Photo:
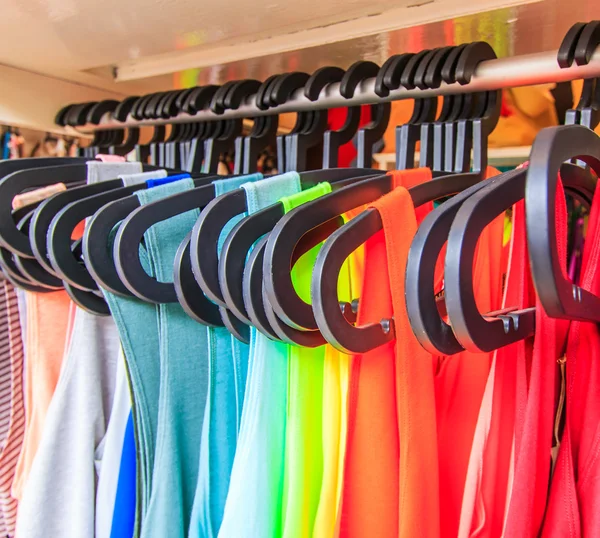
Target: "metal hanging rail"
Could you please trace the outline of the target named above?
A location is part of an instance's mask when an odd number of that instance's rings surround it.
[[[557,62],[557,51],[497,59],[481,62],[477,67],[470,83],[465,85],[442,83],[441,88],[426,90],[401,88],[393,91],[385,98],[379,97],[374,90],[375,78],[368,79],[361,83],[351,99],[343,98],[339,91],[339,83],[332,83],[323,89],[317,101],[311,101],[304,96],[302,89],[297,90],[289,101],[284,104],[261,110],[254,105],[255,96],[251,94],[237,110],[230,109],[219,115],[209,110],[203,110],[194,115],[183,113],[168,119],[136,121],[130,117],[124,122],[119,122],[113,119],[110,114],[106,114],[98,125],[87,124],[76,129],[84,134],[98,130],[140,126],[148,126],[181,123],[212,121],[233,118],[247,118],[291,112],[367,104],[413,98],[422,98],[432,96],[494,90],[547,83],[554,83],[582,79],[600,77],[600,48],[598,48],[588,64],[580,66],[576,65],[566,68],[560,68]]]

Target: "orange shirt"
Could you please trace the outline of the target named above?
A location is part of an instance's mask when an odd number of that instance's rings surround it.
[[[47,411],[58,381],[66,342],[68,342],[69,310],[72,304],[65,290],[48,293],[39,293],[27,292],[26,299],[27,316],[25,372],[25,400],[26,416],[25,435],[18,461],[12,488],[12,493],[15,498],[20,499],[28,477],[41,437]]]
[[[433,383],[429,356],[419,345],[409,329],[407,336],[352,358],[349,397],[347,444],[339,524],[340,537],[390,536],[401,536],[438,536],[438,520],[436,516],[423,518],[422,513],[435,514],[438,488],[435,473],[428,472],[436,467],[437,453],[435,426]],[[417,228],[417,219],[410,195],[401,185],[425,181],[432,177],[429,170],[420,169],[394,173],[397,188],[373,204],[381,214],[385,229],[369,239],[365,246],[364,279],[360,298],[357,326],[394,316],[397,333],[404,335],[408,321],[404,304],[404,273],[409,245]],[[422,406],[406,405],[408,398],[398,398],[411,374],[426,384],[420,388]],[[427,443],[412,442],[416,433],[420,439],[427,438]],[[421,510],[420,517],[400,517],[406,513],[416,514]],[[429,480],[422,482],[422,476],[426,471]],[[410,375],[402,373],[404,366],[410,370]],[[391,218],[395,232],[389,231]],[[413,461],[415,454],[421,455]]]
[[[353,357],[350,389],[347,448],[338,535],[345,537],[381,536],[422,537],[456,536],[468,461],[480,404],[489,370],[491,354],[462,353],[451,357],[433,357],[419,345],[409,324],[405,306],[404,287],[407,255],[419,221],[407,189],[398,188],[372,204],[381,214],[384,229],[365,244],[365,278],[359,304],[358,326],[394,316],[396,340],[364,354]],[[499,308],[501,300],[501,271],[503,219],[498,217],[484,232],[479,242],[474,275],[474,285],[480,309],[490,311]],[[412,170],[397,174],[397,183],[409,186],[416,173],[425,176],[430,172]],[[419,208],[419,215],[431,208],[430,204],[425,208]]]

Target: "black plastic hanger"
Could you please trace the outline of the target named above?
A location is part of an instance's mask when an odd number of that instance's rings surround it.
[[[327,120],[325,111],[309,111],[298,112],[295,124],[288,134],[278,136],[276,141],[278,157],[278,167],[280,171],[300,171],[315,167],[314,155],[320,155],[322,138],[326,125]],[[286,102],[299,90],[304,90],[311,76],[303,72],[293,72],[279,76],[274,83],[271,95],[271,103],[275,106]]]
[[[474,351],[491,351],[525,338],[533,333],[535,326],[535,307],[527,308],[523,310],[504,311],[499,314],[489,313],[483,316],[479,313],[472,285],[473,279],[473,266],[477,240],[485,227],[495,218],[524,198],[527,170],[515,170],[489,180],[484,187],[465,201],[457,213],[449,233],[444,275],[445,301],[449,320],[454,334],[461,347]],[[580,199],[586,205],[590,207],[597,182],[587,171],[572,164],[563,164],[560,168],[561,179],[566,190]]]
[[[234,316],[224,308],[216,305],[208,300],[196,283],[191,267],[189,256],[191,231],[179,246],[174,261],[174,287],[178,301],[186,313],[193,319],[207,326],[218,327],[225,326],[237,339],[249,344],[249,334]],[[190,293],[190,290],[195,290],[195,293]]]
[[[202,125],[201,123],[198,135],[190,142],[190,153],[188,163],[188,169],[193,175],[201,172],[205,154],[205,146],[208,139],[213,138],[221,126],[220,122],[208,122]]]
[[[259,87],[256,93],[255,100],[255,105],[261,110],[268,110],[272,105],[270,98],[273,85],[280,75],[276,74],[268,77]]]
[[[219,158],[224,153],[231,150],[234,146],[235,140],[242,131],[242,118],[234,119],[224,120],[222,133],[216,137],[209,138],[205,143],[205,158],[202,170],[205,173],[216,173],[218,169]]]
[[[118,230],[114,245],[114,257],[117,270],[122,281],[133,294],[145,301],[159,303],[177,302],[177,297],[172,283],[163,283],[148,275],[141,264],[139,257],[139,246],[143,239],[144,233],[153,225],[176,215],[195,209],[200,209],[206,206],[215,196],[215,188],[213,183],[187,192],[185,197],[174,195],[137,208],[124,220]]]
[[[144,112],[149,102],[153,99],[156,94],[147,94],[143,96],[136,100],[131,109],[130,113],[134,120],[140,121],[144,119]]]
[[[566,278],[560,264],[556,242],[555,205],[557,176],[561,163],[571,158],[576,158],[586,163],[596,174],[600,174],[600,138],[592,131],[586,127],[577,125],[566,125],[542,130],[535,139],[530,156],[525,193],[527,237],[533,279],[537,294],[547,314],[552,317],[575,320],[592,321],[600,321],[600,298],[576,285]]]
[[[142,113],[143,117],[146,119],[159,119],[159,106],[166,97],[169,92],[158,92],[150,99],[148,101]]]
[[[99,154],[104,153],[115,133],[111,130],[105,130],[98,130],[94,132],[93,138],[89,145],[83,149],[83,155],[91,159],[95,158]]]
[[[106,137],[105,136],[106,131],[98,130],[94,132],[92,139],[86,147],[80,148],[80,155],[90,158],[95,158],[96,155],[100,153],[100,145],[102,144],[102,140]]]
[[[181,163],[179,160],[179,154],[177,150],[179,141],[184,133],[186,126],[187,125],[178,123],[171,125],[171,129],[168,135],[163,142],[158,143],[158,157],[159,165],[166,167],[177,167],[181,168]]]
[[[454,150],[455,161],[453,171],[468,171],[471,158],[471,149],[473,149],[473,167],[478,170],[481,165],[477,161],[482,152],[477,146],[481,140],[487,141],[487,134],[484,138],[476,135],[474,130],[476,123],[472,122],[471,118],[493,118],[485,121],[484,126],[488,134],[492,131],[498,121],[501,98],[501,91],[481,92],[465,96],[464,109],[456,123],[456,146],[450,150]],[[484,42],[475,42],[466,46],[459,56],[454,74],[456,81],[467,85],[480,62],[496,58],[495,52],[489,44]],[[447,135],[446,140],[448,154],[448,142],[452,140]]]
[[[266,336],[275,341],[279,340],[268,319],[265,311],[265,307],[263,299],[263,287],[262,270],[264,255],[264,248],[269,236],[265,236],[256,243],[254,248],[250,253],[244,267],[243,279],[242,286],[243,284],[244,309],[250,322],[255,328]]]
[[[45,254],[53,270],[60,278],[74,286],[84,289],[97,290],[97,283],[88,269],[88,264],[82,265],[81,260],[75,259],[71,246],[71,236],[77,225],[85,219],[90,217],[108,203],[131,195],[137,191],[147,188],[145,183],[124,187],[121,182],[121,188],[116,188],[106,191],[97,192],[84,198],[77,197],[74,201],[57,204],[61,207],[57,210],[50,204],[49,210],[40,216],[46,225],[47,217],[51,219],[47,227]],[[42,242],[43,238],[35,236],[36,244],[39,250],[38,242]],[[44,208],[40,208],[39,216]],[[39,226],[42,231],[44,226]],[[35,257],[40,259],[40,255]]]
[[[511,204],[524,197],[526,170],[510,175],[501,177],[468,200],[457,214],[451,232],[446,260],[446,301],[449,318],[458,341],[469,349],[493,350],[528,336],[534,330],[535,316],[532,308],[522,312],[514,312],[494,318],[482,318],[476,308],[472,291],[464,280],[460,286],[456,284],[456,277],[466,278],[471,271],[466,265],[473,256],[471,247],[458,251],[461,240],[468,245],[480,232],[479,227],[484,218],[481,212],[486,212],[488,221],[497,214],[497,207]],[[531,232],[536,236],[550,234],[543,240],[544,246],[538,248],[549,256],[543,261],[548,264],[544,277],[559,280],[559,285],[548,284],[552,290],[560,289],[569,302],[576,295],[572,283],[559,276],[560,268],[557,251],[552,237],[554,228],[550,230],[536,221],[537,232]],[[583,199],[584,203],[590,204],[596,182],[583,169],[556,161],[553,166],[559,167],[563,185],[568,192]],[[576,24],[567,34],[559,50],[558,59],[561,66],[568,66],[575,58],[575,50],[579,51],[585,62],[585,50],[595,50],[598,43],[584,43],[593,33],[585,32],[585,25]],[[597,122],[598,99],[593,87],[594,80],[585,81],[582,97],[576,109],[567,112],[566,124]],[[540,149],[551,151],[550,147],[543,144],[562,143],[567,137],[554,139],[552,134],[541,133],[540,142],[536,141],[538,159],[534,171],[538,174],[538,187],[546,172],[552,189],[551,200],[544,199],[542,203],[554,204],[556,180],[552,173],[541,169],[543,154]],[[546,297],[553,292],[537,281],[536,289]],[[539,207],[540,199],[534,202],[532,197],[531,202],[542,215],[549,216]],[[538,260],[536,264],[539,269],[542,258],[530,252],[530,258]],[[571,146],[567,151],[585,150],[586,146]],[[529,208],[527,214],[529,229],[533,228]],[[548,160],[553,153],[547,153],[543,165],[549,167]],[[554,218],[554,205],[552,205],[552,218]],[[583,42],[581,48],[578,43],[581,38]],[[547,258],[552,257],[552,266]],[[553,276],[549,270],[557,271]],[[528,236],[528,242],[533,240]]]
[[[98,316],[110,316],[110,311],[106,302],[103,298],[95,294],[95,293],[82,290],[67,283],[65,283],[65,290],[68,294],[70,298],[78,307],[91,314]]]
[[[361,113],[360,107],[347,107],[347,115],[344,123],[338,130],[328,130],[324,133],[323,148],[323,169],[337,168],[338,164],[339,152],[341,146],[351,141],[356,134],[360,123]]]
[[[7,249],[0,246],[0,266],[2,269],[3,276],[14,286],[23,290],[44,293],[51,292],[52,290],[44,286],[35,285],[32,281],[19,270],[15,263],[11,252]]]
[[[198,286],[196,282],[191,268],[190,257],[190,245],[191,231],[180,245],[176,254],[174,262],[174,285],[178,301],[186,313],[193,319],[207,326],[220,327],[224,325],[218,306],[209,300]],[[196,293],[185,293],[191,288],[196,289]]]
[[[274,302],[273,307],[277,315],[289,325],[296,328],[314,330],[318,329],[311,307],[298,296],[293,286],[290,273],[291,261],[296,245],[307,232],[322,224],[338,217],[348,211],[378,198],[392,189],[392,177],[382,172],[374,178],[370,178],[326,195],[294,209],[278,220],[271,232],[264,259],[264,273],[265,287],[269,295],[269,302]]]
[[[213,136],[216,126],[215,122],[195,123],[196,130],[187,144],[187,160],[184,167],[191,173],[197,173],[201,171],[204,158],[205,146],[205,141]],[[209,106],[220,86],[210,85],[195,88],[189,93],[182,106],[183,111],[193,115],[209,107]]]
[[[141,98],[140,96],[129,96],[119,102],[112,113],[113,119],[120,122],[126,122],[133,108],[136,104]]]
[[[112,256],[108,252],[109,239],[115,226],[134,211],[142,207],[137,196],[133,195],[122,196],[123,191],[104,193],[85,200],[85,207],[70,206],[64,209],[65,226],[70,222],[69,227],[78,216],[75,212],[89,213],[96,211],[88,221],[83,239],[83,249],[86,266],[93,277],[104,288],[119,295],[132,296],[131,292],[124,286],[119,277]],[[218,178],[218,176],[206,176],[193,180],[196,186],[202,188],[206,183]],[[195,189],[187,192],[188,195],[199,189]],[[164,219],[157,218],[156,222]],[[102,209],[96,210],[97,206]]]
[[[45,168],[49,167],[87,163],[90,159],[83,157],[38,157],[34,158],[28,158],[16,159],[0,160],[0,180],[12,173],[24,170]]]
[[[286,171],[296,171],[301,172],[312,168],[308,151],[317,152],[322,155],[322,149],[325,132],[327,128],[328,114],[328,110],[317,110],[312,113],[311,120],[299,132],[292,134],[286,136]],[[322,156],[319,160],[319,166],[322,161]]]
[[[148,145],[139,145],[139,135],[140,133],[138,128],[130,128],[126,139],[120,147],[114,149],[116,154],[125,155],[131,151],[135,151],[136,159],[141,162],[147,162],[149,151]],[[129,97],[118,103],[112,113],[113,118],[118,121],[125,122],[133,108],[141,98],[137,96]],[[163,137],[164,139],[164,130]]]
[[[110,315],[110,311],[104,298],[100,291],[86,291],[71,285],[67,282],[63,282],[65,290],[73,302],[85,311],[91,314],[99,316],[106,316]],[[74,254],[77,258],[81,258],[81,240],[78,240],[73,244]]]
[[[115,179],[89,185],[85,184],[57,194],[42,202],[34,214],[29,229],[29,242],[33,254],[40,264],[51,274],[56,274],[48,254],[48,238],[50,226],[55,216],[64,208],[71,203],[86,199],[101,193],[123,188],[123,180]],[[142,172],[160,169],[152,165],[142,164]]]
[[[65,119],[65,124],[73,127],[84,126],[87,122],[87,117],[90,111],[98,102],[87,102],[85,103],[77,104],[72,107],[68,112]]]
[[[114,148],[124,143],[125,133],[124,129],[111,129],[106,131],[105,131],[107,139],[103,140],[98,149],[100,153],[107,154],[114,154]]]
[[[175,104],[177,97],[181,94],[183,90],[175,90],[160,94],[156,94],[151,98],[143,97],[139,99],[137,104],[140,108],[144,106],[144,110],[154,108],[148,112],[155,119],[167,119],[177,114],[178,111]],[[165,148],[166,126],[162,125],[154,126],[153,136],[147,144],[136,146],[136,154],[141,162],[146,162],[148,159],[151,164],[164,164],[165,160]]]
[[[355,327],[348,323],[342,312],[352,309],[351,305],[338,303],[337,294],[337,286],[331,283],[336,282],[343,264],[350,254],[382,228],[381,219],[375,210],[367,210],[334,233],[324,244],[317,258],[311,287],[312,307],[316,323],[328,342],[338,349],[347,353],[359,353],[369,351],[395,338],[393,320],[383,320],[378,324],[374,324],[364,327]],[[461,174],[437,179],[410,189],[415,207],[431,201],[432,192],[437,190],[436,197],[440,198],[461,191]],[[477,183],[437,208],[438,209],[456,201],[461,196],[467,197],[481,187],[484,183]],[[407,282],[407,302],[415,284]],[[347,208],[339,207],[342,212],[356,206],[350,199]],[[435,260],[429,260],[432,281]],[[446,241],[444,236],[442,244]]]
[[[194,115],[207,108],[219,88],[217,85],[206,85],[193,88],[184,101],[182,107],[182,111],[192,115]]]
[[[179,155],[176,149],[176,144],[181,138],[185,128],[185,124],[178,123],[171,126],[171,130],[164,142],[159,144],[159,155],[162,159],[161,165],[165,167],[174,167],[181,168],[181,163],[179,160]]]
[[[252,323],[246,310],[242,284],[246,258],[253,245],[264,235],[272,231],[277,222],[286,214],[282,203],[278,202],[243,219],[234,227],[228,235],[223,245],[219,259],[219,282],[225,304],[237,317],[248,323]],[[332,184],[334,190],[375,175],[380,176],[381,172],[375,173],[371,171],[369,176],[358,175],[357,177]]]
[[[173,144],[169,148],[169,163],[173,164],[173,163],[177,164],[179,168],[185,169],[187,165],[187,151],[186,149],[188,141],[191,139],[198,127],[196,123],[186,123],[181,125]]]
[[[265,296],[263,282],[263,270],[264,252],[268,236],[266,235],[257,242],[255,247],[250,254],[244,268],[243,283],[243,294],[246,310],[252,325],[265,335],[273,340],[280,340],[294,344],[298,341],[302,342],[308,347],[316,347],[325,343],[319,332],[313,331],[298,331],[285,324],[273,313],[271,308],[265,304]],[[318,228],[299,244],[294,254],[293,265],[300,256],[318,244],[330,234],[340,223],[333,220]]]
[[[63,127],[67,125],[66,122],[68,115],[70,111],[75,105],[76,104],[69,104],[59,110],[55,117],[55,124]]]
[[[60,111],[56,119],[59,124],[64,126],[68,125],[72,127],[78,127],[84,125],[88,122],[88,117],[91,111],[95,108],[99,109],[105,106],[102,102],[90,102],[86,103],[80,103],[66,107]],[[88,146],[80,150],[81,154],[86,157],[94,158],[102,149],[108,145],[109,137],[115,136],[111,130],[94,131],[94,137]],[[100,121],[99,117],[95,124],[97,125]],[[107,103],[112,103],[112,101],[107,101]]]
[[[257,93],[257,103],[260,102],[263,109],[282,104],[288,101],[296,91],[304,87],[310,77],[307,73],[299,72],[292,72],[273,76],[266,80]],[[277,163],[278,171],[283,172],[288,171],[288,166],[286,162],[289,142],[288,137],[300,132],[312,123],[312,112],[303,111],[297,113],[295,124],[287,135],[279,135],[276,139]]]
[[[406,124],[396,127],[396,169],[409,169],[415,167],[415,153],[417,140],[421,139],[421,164],[426,166],[430,164],[428,160],[427,130],[423,130],[423,125],[427,125],[434,120],[437,109],[437,98],[431,97],[422,99],[414,99],[413,115]],[[389,67],[384,77],[390,90],[398,88],[402,86],[408,89],[413,89],[417,87],[423,89],[428,87],[425,81],[425,77],[433,59],[442,49],[434,49],[432,50],[425,50],[404,59],[400,58],[397,65]],[[391,69],[402,70],[396,73]]]
[[[166,133],[166,127],[163,125],[154,126],[152,136],[146,144],[137,144],[135,148],[136,154],[136,159],[144,163],[148,162],[153,165],[158,165],[159,157],[159,150],[158,148],[159,144],[164,142]]]
[[[262,302],[253,304],[254,313],[259,304],[265,312],[262,312],[268,321],[270,328],[279,339],[290,344],[311,348],[320,346],[327,343],[319,330],[307,330],[303,328],[296,328],[286,323],[277,315],[272,306],[262,278],[262,284],[259,288],[262,296]],[[328,221],[307,233],[297,245],[292,260],[292,268],[302,255],[321,243],[343,224],[343,220],[339,218]],[[262,277],[264,269],[264,254],[262,254],[263,266],[254,265],[249,278],[256,281],[258,276]],[[245,298],[249,304],[257,300],[253,298]],[[266,248],[267,244],[262,247]]]
[[[57,290],[64,287],[62,281],[53,274],[47,271],[34,259],[21,257],[17,255],[13,255],[15,264],[23,275],[29,279],[33,284]],[[17,227],[23,234],[28,234],[30,222],[35,209],[38,204],[34,204],[21,209],[29,209],[22,217],[17,217],[20,210],[13,212],[13,217],[17,222]]]
[[[485,100],[478,115],[472,106],[475,97],[471,94],[461,94],[454,96],[445,96],[439,116],[436,120],[437,98],[428,98],[415,102],[415,108],[412,119],[405,125],[397,128],[397,151],[397,169],[414,168],[414,155],[417,139],[420,139],[421,145],[419,166],[431,168],[434,177],[450,172],[464,172],[469,169],[462,158],[460,166],[455,166],[455,159],[457,154],[470,156],[471,138],[467,136],[470,132],[463,134],[460,138],[462,152],[456,149],[458,121],[462,119],[466,120],[485,116]],[[409,73],[409,67],[400,78],[407,88],[438,88],[443,81],[449,84],[457,82],[457,70],[459,62],[465,57],[470,61],[461,63],[469,67],[487,59],[489,55],[478,52],[477,56],[472,49],[466,50],[470,45],[466,44],[454,47],[442,47],[417,55],[407,64],[413,68],[413,73]]]
[[[35,262],[31,259],[19,257],[7,249],[2,247],[0,250],[0,266],[2,269],[2,275],[15,286],[31,291],[52,291],[56,289],[55,285],[62,288],[60,281],[50,281],[46,279],[46,275],[39,272],[39,266],[33,267],[32,271],[28,270],[30,264],[35,266]],[[39,202],[22,207],[12,212],[12,218],[20,232],[27,226],[28,218],[35,209]]]
[[[174,90],[167,93],[167,95],[162,98],[157,105],[157,114],[160,118],[165,119],[169,119],[176,116],[180,111],[177,105],[177,98],[187,90]],[[184,94],[187,96],[188,94]]]
[[[87,113],[86,122],[98,126],[104,114],[109,113],[113,113],[119,105],[119,102],[114,100],[106,100],[96,103],[90,107]],[[93,158],[97,154],[101,152],[101,148],[106,147],[108,144],[107,131],[95,131],[93,139],[90,144],[86,149],[86,154]]]
[[[116,238],[114,247],[116,268],[123,283],[137,296],[147,301],[162,303],[178,301],[173,284],[160,282],[148,276],[141,264],[139,258],[138,246],[142,239],[145,231],[155,223],[192,209],[201,209],[215,197],[215,186],[210,184],[201,188],[169,197],[138,208],[122,223]],[[212,109],[221,112],[228,108],[238,108],[248,94],[256,93],[256,81],[245,81],[241,83],[235,82],[227,83],[216,92],[210,105]],[[207,144],[207,169],[215,168],[212,157],[218,156],[234,140],[236,132],[241,131],[241,120],[225,120],[225,133],[216,139],[210,139]],[[126,252],[133,243],[137,252],[132,255]]]
[[[390,103],[381,103],[371,106],[371,121],[365,126],[358,131],[356,144],[357,150],[357,168],[371,167],[372,159],[373,145],[381,139],[388,125],[391,111],[391,107]],[[361,82],[369,78],[377,77],[380,70],[379,66],[373,62],[367,61],[357,61],[346,71],[340,83],[340,94],[345,98],[349,99],[353,97],[356,89]]]
[[[206,173],[217,173],[219,159],[222,154],[232,150],[235,146],[236,139],[240,136],[243,126],[241,118],[219,121],[218,129],[205,143],[204,154],[204,163],[201,170]],[[227,82],[216,91],[210,103],[210,109],[217,114],[221,114],[228,109],[237,109],[249,94],[254,94],[260,85],[260,82],[252,80]]]
[[[122,143],[117,145],[112,148],[112,153],[116,155],[125,156],[135,149],[139,141],[140,136],[140,132],[139,128],[135,127],[129,127],[127,130],[127,134],[125,138]]]
[[[240,173],[246,174],[255,173],[258,167],[258,158],[260,153],[267,148],[275,144],[277,134],[279,118],[276,114],[268,116],[256,118],[258,125],[251,132],[249,136],[243,139],[243,165]]]
[[[277,162],[278,170],[282,173],[290,171],[290,167],[289,158],[293,150],[292,145],[292,137],[300,133],[307,132],[311,127],[315,119],[315,112],[311,110],[307,111],[302,111],[297,113],[296,120],[289,133],[278,135],[276,140]]]
[[[415,99],[413,113],[408,122],[401,126],[396,126],[396,169],[406,169],[415,167],[414,159],[416,144],[419,139],[421,122],[430,121],[434,117],[437,106],[437,98],[426,98],[422,99]],[[390,91],[395,90],[403,86],[410,88],[416,87],[414,80],[420,63],[425,59],[431,51],[425,50],[416,54],[412,53],[396,55],[389,58],[378,72],[376,77],[375,88],[376,93],[382,97],[388,96]]]
[[[20,259],[9,250],[0,246],[0,267],[2,271],[2,276],[15,286],[30,291],[51,291],[51,289],[44,284],[38,282],[28,274],[23,271],[19,263]],[[16,210],[12,211],[12,218],[20,232],[24,224],[23,221],[35,209],[39,202],[22,207]]]
[[[87,123],[90,123],[96,125],[100,124],[100,122],[103,116],[108,113],[112,115],[119,105],[119,101],[113,100],[105,100],[95,104],[95,105],[91,107],[87,115]]]
[[[19,231],[11,217],[12,201],[16,195],[27,190],[44,187],[58,183],[63,183],[67,185],[85,182],[87,177],[87,160],[78,160],[79,164],[70,164],[23,169],[4,176],[0,183],[0,244],[20,255],[30,258],[34,257],[28,236]]]
[[[256,172],[258,156],[265,148],[275,143],[278,126],[278,115],[254,117],[253,126],[248,136],[238,136],[235,141],[235,151],[234,174],[247,174]],[[233,84],[225,100],[229,104],[229,108],[237,109],[249,95],[256,94],[255,101],[256,103],[265,98],[265,92],[271,92],[278,76],[270,77],[263,83],[253,80],[242,80]],[[265,110],[269,107],[261,103],[261,109]]]
[[[185,131],[185,124],[176,123],[171,126],[171,131],[166,139],[158,143],[157,150],[157,160],[160,166],[181,168],[180,155],[177,145]],[[156,116],[160,112],[162,116],[174,117],[181,111],[184,103],[193,90],[192,88],[176,91],[166,98],[159,99],[157,105]],[[153,100],[156,96],[153,94],[144,98],[139,102],[137,112],[141,119],[146,108],[149,107]],[[162,102],[163,107],[162,110],[157,110]]]
[[[147,274],[141,264],[139,257],[139,246],[146,230],[155,223],[195,208],[203,208],[215,195],[215,186],[211,184],[187,192],[187,197],[176,195],[162,199],[137,209],[124,220],[116,235],[113,252],[117,271],[121,280],[134,295],[148,302],[159,303],[177,302],[177,294],[173,283],[160,282]],[[249,343],[249,330],[225,309],[220,309],[220,314],[224,324],[233,335],[243,342]]]
[[[286,159],[286,167],[297,167],[302,169],[306,161],[304,157],[306,150],[320,140],[326,125],[326,116],[324,112],[316,111],[312,118],[307,114],[305,118],[299,116],[296,127],[304,120],[304,127],[299,128],[298,132],[287,136],[285,140],[286,144],[286,154],[291,155],[291,159]],[[285,75],[277,79],[278,88],[284,87],[286,83],[285,94],[286,98],[302,84],[307,84],[307,74],[292,73],[294,74]],[[345,90],[350,96],[360,80],[361,69],[357,66],[345,80]],[[203,287],[203,282],[196,271],[194,250],[192,250],[194,273],[204,292],[214,301],[222,305],[227,303],[221,299],[221,290],[218,289],[219,296],[211,296],[211,290]],[[314,84],[321,83],[320,78],[314,78]],[[244,309],[238,297],[238,309]],[[218,265],[215,252],[214,266]],[[280,100],[274,99],[279,104],[283,101],[284,97]],[[217,282],[215,282],[215,292],[219,287]],[[274,211],[281,212],[281,208],[277,207]],[[373,124],[379,127],[377,119]],[[192,243],[196,240],[193,234]],[[321,181],[328,181],[324,177]],[[208,213],[208,206],[204,213]],[[207,256],[203,255],[203,261]],[[202,214],[199,221],[203,219]],[[218,270],[214,272],[218,275]]]
[[[171,116],[168,109],[167,105],[172,101],[173,95],[179,92],[181,90],[173,90],[162,93],[163,94],[158,101],[153,115],[154,119],[169,119]]]
[[[344,144],[351,141],[358,129],[360,122],[361,110],[359,106],[347,108],[347,115],[344,124],[337,130],[326,130],[323,136],[323,162],[322,166],[324,169],[337,168],[339,148]],[[305,84],[304,89],[305,96],[312,101],[316,101],[324,88],[330,84],[337,82],[341,82],[346,72],[341,68],[329,66],[325,66],[314,72]]]
[[[180,146],[180,150],[182,162],[182,167],[191,174],[193,170],[193,158],[192,149],[195,149],[194,142],[202,139],[206,131],[206,124],[204,123],[196,122],[191,124],[189,136],[185,142]]]
[[[470,94],[444,95],[441,112],[433,125],[433,168],[434,174],[441,171],[450,172],[454,171],[454,161],[456,137],[455,122],[462,118],[466,119],[473,115],[470,110],[473,99]],[[425,75],[425,82],[429,88],[439,88],[442,82],[449,84],[456,83],[456,70],[459,58],[463,54],[467,44],[456,46],[449,49],[444,48],[439,49],[434,55]]]
[[[449,318],[458,342],[468,349],[488,351],[504,346],[528,336],[534,330],[535,318],[534,309],[484,318],[479,314],[468,278],[471,273],[476,239],[485,225],[501,212],[500,208],[506,209],[525,196],[526,176],[530,177],[530,171],[521,170],[493,180],[463,204],[455,219],[449,236],[445,270],[446,302]],[[534,169],[538,191],[534,188],[529,199],[535,210],[527,206],[527,225],[533,236],[527,239],[537,249],[530,253],[531,261],[535,259],[539,274],[541,263],[547,264],[543,271],[548,283],[538,279],[535,287],[555,309],[564,296],[567,305],[574,304],[577,310],[580,306],[573,283],[562,277],[557,248],[554,242],[555,223],[552,219],[551,229],[539,223],[547,222],[550,211],[554,220],[554,202],[556,187],[556,177],[548,167],[553,167],[560,174],[565,190],[589,206],[596,186],[595,179],[585,170],[576,166],[548,160],[560,149],[565,153],[593,151],[594,136],[590,137],[584,128],[583,133],[568,131],[556,135],[553,131],[542,133],[535,143],[536,151]],[[572,58],[572,51],[579,51],[581,62],[586,60],[585,50],[595,50],[600,36],[596,36],[595,41],[587,41],[600,30],[600,25],[589,30],[576,24],[566,36],[559,50],[559,63],[564,66],[564,59]],[[567,123],[582,123],[589,128],[589,122],[597,122],[600,99],[592,85],[585,88],[577,108],[567,112]],[[583,142],[589,138],[588,145],[564,145],[570,136]],[[543,210],[541,203],[552,204],[552,209]],[[550,198],[537,196],[551,191]],[[554,300],[562,294],[560,301],[552,303],[551,295]],[[598,159],[599,153],[595,153],[593,158]],[[539,256],[539,252],[544,252],[545,257]]]
[[[222,294],[219,283],[218,257],[217,252],[217,242],[225,225],[233,218],[244,213],[248,210],[245,190],[241,189],[236,190],[222,195],[210,202],[201,214],[194,227],[191,240],[191,261],[195,277],[204,292],[210,300],[222,306],[227,306]],[[370,169],[333,169],[331,170],[320,170],[300,173],[300,177],[303,191],[304,190],[324,181],[332,183],[366,175],[372,175],[380,171]]]
[[[439,140],[436,147],[435,140],[435,125],[448,121],[454,100],[452,97],[444,97],[440,114],[436,120],[437,99],[433,97],[429,118],[426,113],[418,121],[420,125],[420,159],[419,166],[430,168],[433,172],[442,170],[441,163],[443,159],[442,144],[443,140]],[[441,79],[441,73],[444,63],[457,47],[450,46],[432,50],[426,54],[418,65],[414,77],[414,83],[417,88],[424,89],[439,87]],[[438,138],[441,132],[438,128]]]

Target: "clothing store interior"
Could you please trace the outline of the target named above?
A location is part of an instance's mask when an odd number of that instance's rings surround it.
[[[0,0],[0,271],[0,538],[600,538],[600,187],[600,2],[596,0],[350,0],[305,0],[297,5],[283,0],[103,0]]]

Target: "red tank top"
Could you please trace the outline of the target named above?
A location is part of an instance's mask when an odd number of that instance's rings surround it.
[[[528,387],[524,405],[522,398],[517,400],[517,429],[514,478],[505,526],[505,536],[538,537],[548,497],[555,404],[556,398],[556,376],[559,360],[564,350],[569,323],[567,320],[548,318],[538,300],[536,312],[536,328],[533,352],[528,377]],[[563,190],[559,188],[556,207],[559,254],[563,263],[566,264],[566,210]]]
[[[569,333],[566,356],[566,424],[552,481],[549,501],[543,526],[542,537],[564,537],[597,536],[600,528],[600,331],[596,323],[573,321]],[[581,287],[600,296],[600,189],[596,189],[589,220],[589,227],[583,253]],[[559,237],[565,237],[564,211],[560,223],[563,227],[563,233],[558,232]]]
[[[532,351],[532,338],[501,348],[495,352],[481,407],[470,457],[461,513],[458,538],[502,536],[513,474],[513,459],[517,438],[522,430],[523,412],[518,409],[526,401],[527,389],[527,377]],[[526,242],[524,201],[513,206],[512,231],[509,247],[508,267],[502,307],[520,309],[535,305],[535,295],[530,275]]]

